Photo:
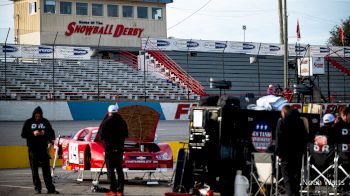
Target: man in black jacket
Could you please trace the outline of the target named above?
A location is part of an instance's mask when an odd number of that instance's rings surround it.
[[[324,143],[322,140],[326,139],[327,140],[325,144],[333,146],[335,145],[337,137],[337,133],[334,127],[334,124],[335,118],[333,114],[328,113],[323,116],[323,120],[324,126],[322,126],[316,133],[316,137],[315,135],[314,141],[318,143]],[[327,138],[322,138],[325,137]],[[322,141],[317,141],[320,140]],[[322,137],[319,137],[320,136]]]
[[[55,187],[52,182],[52,178],[51,178],[49,161],[50,157],[48,153],[48,149],[55,139],[55,134],[50,123],[47,119],[43,118],[43,113],[41,107],[36,107],[33,112],[32,118],[26,120],[22,129],[21,137],[27,140],[28,151],[30,164],[32,172],[33,183],[37,194],[41,194],[41,182],[39,177],[38,168],[40,166],[42,167],[42,171],[46,187],[48,191],[47,194],[58,194],[59,192],[55,190]]]
[[[118,107],[115,105],[110,105],[108,108],[108,118],[101,124],[100,128],[101,136],[101,140],[103,141],[105,150],[105,162],[107,167],[107,171],[110,181],[110,190],[109,195],[123,195],[124,185],[124,175],[122,167],[122,160],[124,148],[124,142],[128,135],[128,131],[126,123],[118,112]],[[114,170],[117,170],[118,180],[116,178]]]
[[[302,156],[305,150],[306,152],[307,136],[307,132],[305,128],[303,120],[301,119],[298,110],[291,110],[290,106],[288,104],[282,108],[281,113],[282,118],[278,122],[276,130],[277,136],[276,154],[279,158],[281,162],[281,170],[284,180],[286,191],[289,196],[294,196],[299,195],[300,176],[302,164]]]
[[[335,129],[337,133],[336,143],[340,145],[338,149],[339,150],[340,160],[342,167],[346,170],[344,171],[350,172],[350,151],[349,147],[350,141],[350,107],[346,107],[342,112],[340,117],[342,118],[335,124]],[[348,186],[350,183],[350,179],[348,178],[345,182],[346,186],[344,186],[345,190],[346,191],[350,191],[350,186]],[[341,171],[339,175],[341,179],[345,178],[345,177]]]

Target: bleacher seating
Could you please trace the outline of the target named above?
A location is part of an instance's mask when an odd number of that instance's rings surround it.
[[[94,101],[98,100],[109,101],[144,101],[146,97],[146,101],[174,101],[197,100],[200,98],[186,87],[174,83],[164,78],[157,76],[149,70],[145,72],[138,70],[123,63],[112,60],[107,60],[103,59],[97,60],[60,60],[56,59],[53,67],[53,61],[50,59],[32,59],[28,60],[22,59],[7,59],[6,72],[6,86],[5,83],[5,67],[4,59],[1,59],[1,68],[0,72],[1,78],[0,84],[1,88],[1,99],[22,100],[48,100],[52,99],[59,100],[83,100]]]

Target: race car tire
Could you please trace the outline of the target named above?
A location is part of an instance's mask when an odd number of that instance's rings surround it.
[[[85,155],[84,162],[85,168],[83,169],[88,170],[91,168],[91,152],[90,147],[87,147],[85,150]]]

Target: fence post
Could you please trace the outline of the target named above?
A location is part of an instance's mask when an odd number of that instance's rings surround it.
[[[52,53],[53,54],[52,57],[52,64],[53,68],[52,73],[53,71],[52,76],[52,81],[53,95],[53,99],[55,102],[55,80],[54,82],[55,78],[55,45],[58,33],[57,31],[56,33],[53,44]]]
[[[9,27],[6,37],[5,42],[4,48],[5,46],[4,54],[5,52],[5,74],[4,72],[5,76],[5,84],[4,82],[5,90],[5,99],[7,99],[7,41],[10,29]]]

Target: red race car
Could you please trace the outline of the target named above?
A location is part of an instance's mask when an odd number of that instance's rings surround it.
[[[171,147],[165,143],[154,143],[155,134],[160,115],[158,112],[146,106],[133,105],[120,108],[119,112],[128,125],[128,133],[129,137],[126,139],[124,147],[123,166],[124,172],[149,172],[151,173],[158,172],[173,171],[173,157]],[[69,170],[81,171],[88,170],[95,172],[106,171],[104,160],[104,147],[98,131],[98,127],[89,127],[79,130],[73,138],[61,138],[57,141],[59,154],[62,158],[62,165],[64,169]],[[78,180],[83,180],[83,176],[78,177]]]

